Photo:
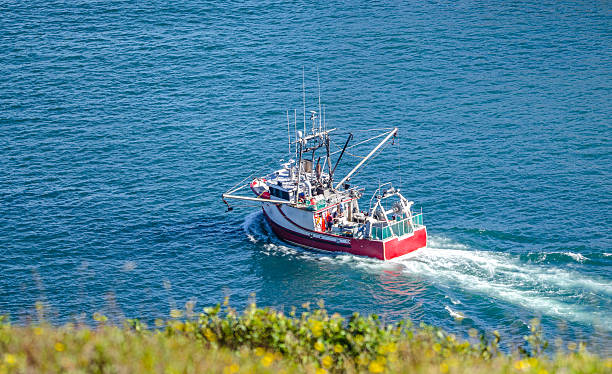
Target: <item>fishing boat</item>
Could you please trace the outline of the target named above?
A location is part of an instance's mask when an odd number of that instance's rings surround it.
[[[361,207],[359,201],[365,189],[350,185],[351,178],[386,144],[395,140],[398,134],[398,128],[390,128],[365,141],[350,145],[354,134],[349,133],[343,147],[335,152],[330,151],[331,135],[336,129],[329,129],[321,113],[320,94],[319,97],[319,111],[310,111],[311,130],[306,132],[306,110],[304,110],[304,130],[298,132],[294,113],[294,141],[291,140],[289,114],[287,114],[290,160],[280,163],[280,168],[264,175],[251,175],[221,195],[224,203],[231,209],[228,199],[256,202],[261,205],[264,216],[274,233],[281,239],[292,244],[307,248],[335,252],[342,252],[384,260],[388,260],[409,254],[426,246],[427,232],[420,212],[413,212],[413,201],[409,201],[391,183],[379,184],[369,199],[367,209]],[[382,138],[366,156],[345,175],[335,182],[335,170],[349,148]],[[251,196],[239,194],[242,189],[250,190]],[[339,153],[333,167],[331,157]]]

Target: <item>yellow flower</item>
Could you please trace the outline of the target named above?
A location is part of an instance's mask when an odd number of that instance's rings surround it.
[[[317,351],[322,352],[325,350],[324,344],[321,341],[317,341],[314,345],[314,347]]]
[[[258,346],[255,350],[255,354],[258,356],[263,356],[265,354],[265,350],[263,348],[259,347]]]
[[[436,352],[440,352],[441,348],[441,345],[438,343],[437,343],[433,345],[433,350]]]
[[[261,360],[261,364],[266,367],[270,366],[274,360],[274,358],[273,354],[267,352]]]
[[[393,353],[397,352],[397,344],[395,343],[389,343],[387,346],[387,351],[391,353]]]
[[[548,371],[545,369],[540,369],[538,372],[538,374],[548,374]]]
[[[354,339],[357,344],[362,344],[364,341],[364,336],[362,335],[356,335]]]
[[[217,341],[216,340],[216,336],[213,331],[209,328],[206,328],[204,332],[205,337],[210,341],[213,342]]]
[[[38,336],[42,335],[43,331],[44,330],[40,327],[34,327],[33,331],[35,335],[39,335]]]
[[[440,364],[440,372],[444,374],[449,372],[449,367],[447,363],[443,362],[444,363]]]
[[[182,311],[177,309],[172,309],[170,312],[170,316],[173,318],[178,318],[182,317]]]
[[[529,362],[526,360],[521,360],[516,362],[515,361],[514,368],[518,370],[525,370],[529,368],[530,366]]]
[[[61,352],[64,351],[65,347],[66,346],[62,343],[60,342],[56,342],[58,343],[55,343],[54,347],[57,352]]]
[[[344,349],[342,345],[338,344],[334,345],[334,352],[338,353],[342,353]]]
[[[9,353],[5,353],[4,356],[4,361],[8,366],[12,366],[16,364],[17,360],[15,355]]]
[[[328,371],[322,368],[317,368],[315,372],[317,374],[326,374],[327,372]]]
[[[94,320],[99,322],[103,322],[107,321],[108,318],[100,313],[96,312],[93,314],[93,318]]]
[[[316,337],[320,337],[322,334],[323,329],[323,325],[321,321],[312,321],[311,325],[311,329],[314,336]]]
[[[323,356],[322,361],[321,359],[322,364],[325,368],[329,368],[331,367],[333,363],[333,359],[328,355],[324,355],[326,356]]]
[[[172,324],[173,329],[177,330],[178,331],[182,331],[184,330],[184,326],[183,322],[179,321],[174,321]]]
[[[230,365],[225,367],[223,371],[224,374],[234,374],[238,372],[239,370],[239,366],[236,364],[234,363]]]
[[[384,370],[384,366],[383,366],[379,363],[375,361],[374,361],[372,362],[371,362],[368,368],[368,370],[372,373],[382,373]]]

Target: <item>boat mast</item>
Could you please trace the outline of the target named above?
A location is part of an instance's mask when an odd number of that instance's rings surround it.
[[[337,184],[335,188],[337,189],[357,171],[366,161],[372,157],[377,150],[393,136],[397,134],[398,128],[394,128],[393,130],[389,132],[387,136],[372,150],[366,157],[359,162],[357,166],[356,166]]]
[[[329,135],[326,131],[325,136],[326,153],[328,169],[329,181],[329,188],[333,187],[332,178],[331,162],[330,155],[330,140]]]
[[[298,132],[299,140],[299,153],[297,166],[298,170],[297,179],[295,190],[295,191],[294,201],[296,205],[298,201],[299,189],[300,181],[301,177],[302,159],[302,140],[300,135]]]
[[[320,136],[316,132],[316,125],[317,115],[316,111],[311,111],[311,118],[310,118],[312,121],[312,133],[314,137],[315,135]],[[311,160],[314,165],[315,152],[317,148],[318,147],[313,146],[312,149],[312,155]],[[317,139],[313,138],[314,139],[313,142],[316,142],[316,140]]]

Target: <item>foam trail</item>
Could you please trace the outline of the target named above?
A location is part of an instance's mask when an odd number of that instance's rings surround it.
[[[521,263],[519,259],[508,254],[474,250],[469,249],[466,245],[454,242],[444,237],[429,237],[428,247],[412,258],[400,258],[387,262],[345,254],[332,254],[304,249],[287,244],[276,237],[267,224],[261,212],[255,212],[246,216],[243,227],[251,242],[260,244],[264,254],[275,255],[340,265],[346,264],[373,273],[379,273],[383,270],[399,270],[410,275],[418,274],[430,279],[431,283],[441,283],[446,286],[451,285],[467,291],[486,295],[543,314],[592,325],[597,325],[608,331],[612,330],[612,318],[591,305],[580,306],[574,301],[586,292],[605,297],[612,295],[612,284],[552,266]]]
[[[567,256],[571,258],[577,262],[581,263],[587,260],[589,260],[588,258],[579,253],[571,252],[551,252],[547,253],[543,253],[543,258],[546,259],[546,256],[549,255],[557,254]]]
[[[448,299],[452,302],[451,303],[455,305],[461,304],[463,303],[459,300],[456,300],[448,296],[446,296],[444,297]]]
[[[432,282],[456,286],[462,289],[496,298],[543,314],[592,325],[596,324],[608,330],[612,330],[612,317],[597,310],[599,308],[588,305],[579,305],[574,302],[586,292],[606,297],[612,294],[612,286],[608,282],[587,277],[581,274],[550,266],[521,263],[519,259],[508,254],[474,250],[470,250],[464,245],[452,242],[445,238],[432,237],[428,244],[428,248],[417,257],[411,260],[399,259],[407,274],[419,274],[429,278]]]
[[[583,262],[586,260],[588,260],[589,259],[581,254],[572,252],[565,252],[562,254],[564,254],[571,257],[578,262]]]
[[[261,235],[260,237],[261,230],[256,230],[256,226],[260,224],[261,219],[260,218],[261,213],[257,212],[253,212],[248,214],[245,219],[242,225],[243,230],[246,232],[247,236],[251,242],[255,243],[261,241]]]
[[[466,316],[461,313],[453,310],[448,306],[445,306],[445,310],[446,310],[449,312],[450,316],[456,319],[464,319],[465,317]]]

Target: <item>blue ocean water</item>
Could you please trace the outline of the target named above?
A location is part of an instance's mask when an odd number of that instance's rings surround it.
[[[276,1],[140,2],[90,1],[4,1],[0,5],[0,312],[22,323],[34,317],[36,300],[46,304],[53,321],[90,320],[92,312],[151,320],[191,301],[199,308],[230,298],[233,305],[243,307],[253,292],[259,305],[287,308],[323,298],[330,311],[378,313],[386,322],[406,318],[439,326],[464,336],[470,328],[486,331],[499,330],[507,348],[516,347],[528,331],[530,318],[541,318],[546,337],[585,341],[597,352],[612,354],[612,3],[583,1],[447,2],[327,2],[317,5]],[[423,210],[430,237],[427,250],[414,258],[385,263],[352,256],[309,252],[281,242],[271,232],[257,207],[243,207],[227,214],[219,195],[255,169],[276,167],[286,153],[286,110],[297,109],[301,119],[301,68],[305,68],[308,110],[317,108],[317,67],[328,124],[346,131],[398,125],[401,137],[353,180],[371,193],[380,181],[391,179]],[[344,171],[357,161],[346,157]]]

